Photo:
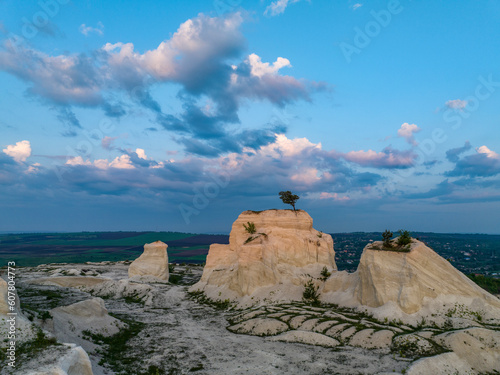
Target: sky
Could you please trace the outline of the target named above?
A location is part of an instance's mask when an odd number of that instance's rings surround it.
[[[370,1],[268,0],[152,1],[36,0],[0,0],[0,231],[178,231],[192,233],[229,233],[232,223],[242,211],[286,208],[277,193],[287,189],[300,196],[296,207],[308,211],[316,229],[329,232],[401,230],[464,233],[500,233],[500,3],[493,0],[465,0],[458,4],[444,1],[423,2],[408,0]]]

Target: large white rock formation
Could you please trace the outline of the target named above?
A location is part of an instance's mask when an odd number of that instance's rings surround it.
[[[400,318],[419,313],[423,316],[438,312],[445,312],[451,309],[464,318],[474,318],[478,314],[486,318],[500,319],[500,300],[482,289],[454,267],[451,263],[440,256],[420,241],[413,240],[409,252],[402,252],[379,250],[375,248],[382,248],[381,241],[365,246],[357,271],[352,274],[338,272],[328,279],[321,291],[323,301],[338,303],[354,307],[361,306],[369,308],[381,317]]]
[[[332,237],[313,229],[313,220],[305,211],[277,210],[258,211],[244,211],[233,224],[228,245],[211,244],[201,280],[191,288],[191,291],[204,291],[210,298],[221,299],[260,295],[270,297],[302,298],[303,283],[310,278],[319,278],[324,266],[329,272],[336,271],[335,256]],[[252,234],[244,228],[253,222],[256,232]]]
[[[168,263],[167,244],[160,241],[158,241],[144,245],[144,251],[141,256],[132,262],[128,271],[129,277],[140,276],[149,276],[157,278],[161,280],[168,281],[169,276]]]

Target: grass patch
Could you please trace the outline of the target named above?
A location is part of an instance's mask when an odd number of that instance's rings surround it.
[[[490,293],[495,294],[500,294],[500,279],[489,277],[483,275],[469,274],[468,277],[478,285]]]
[[[17,361],[15,361],[20,363],[23,357],[27,359],[30,358],[36,357],[37,354],[51,346],[63,346],[57,342],[56,338],[51,338],[47,337],[41,329],[37,329],[36,337],[33,340],[23,343],[17,347],[16,353]]]
[[[164,371],[154,366],[150,366],[146,372],[138,372],[137,369],[140,368],[145,356],[135,355],[131,354],[132,348],[128,342],[135,337],[141,332],[145,325],[144,323],[122,319],[127,324],[127,328],[122,328],[117,334],[107,337],[101,334],[97,334],[87,330],[82,332],[83,338],[91,341],[101,346],[102,348],[95,351],[101,356],[100,365],[108,367],[116,373],[120,375],[153,374],[164,374]]]
[[[196,291],[192,292],[188,292],[188,294],[191,298],[195,299],[198,303],[203,304],[209,305],[218,310],[227,310],[233,307],[233,303],[230,299],[220,300],[222,299],[215,300],[208,298],[203,291]]]

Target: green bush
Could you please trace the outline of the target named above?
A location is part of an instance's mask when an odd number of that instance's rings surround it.
[[[254,223],[252,222],[247,222],[248,226],[244,224],[243,225],[247,233],[252,234],[256,233],[256,228]]]
[[[52,319],[52,316],[49,311],[44,311],[40,313],[38,313],[39,317],[42,321],[45,321],[49,319]]]
[[[387,230],[385,230],[382,235],[383,239],[383,246],[387,248],[391,248],[392,246],[391,241],[390,243],[392,236],[393,238],[393,234],[391,231]]]
[[[480,275],[471,274],[467,276],[478,285],[490,293],[495,294],[500,294],[500,279],[496,279],[494,278],[481,275]]]
[[[400,230],[398,239],[397,244],[402,247],[403,246],[409,245],[412,241],[411,234],[409,231],[405,230]]]
[[[321,279],[324,281],[326,281],[331,275],[331,274],[328,270],[326,266],[324,266],[320,274],[321,275]]]
[[[312,279],[310,279],[304,286],[303,298],[304,302],[310,304],[314,306],[320,305],[318,290],[319,287],[315,285]]]

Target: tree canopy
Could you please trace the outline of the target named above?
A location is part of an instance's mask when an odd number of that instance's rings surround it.
[[[294,211],[296,211],[295,205],[296,201],[300,198],[299,196],[294,194],[290,191],[283,191],[279,192],[280,199],[286,204],[290,204],[292,206]]]

